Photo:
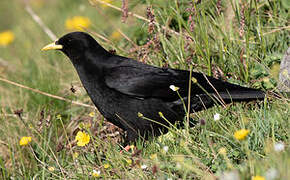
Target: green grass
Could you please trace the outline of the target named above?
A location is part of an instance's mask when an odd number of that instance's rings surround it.
[[[167,134],[146,142],[139,141],[134,149],[120,154],[121,148],[110,140],[102,140],[100,131],[104,125],[104,120],[98,112],[93,118],[88,115],[94,109],[69,103],[0,81],[0,100],[1,106],[0,115],[0,156],[1,178],[32,179],[91,179],[93,170],[100,171],[100,178],[139,179],[214,179],[228,172],[237,173],[241,179],[250,179],[254,175],[267,176],[271,170],[277,172],[276,179],[288,179],[290,175],[288,170],[290,161],[289,140],[289,123],[290,111],[288,99],[267,98],[264,102],[237,103],[222,107],[215,107],[191,115],[198,123],[194,128],[177,129],[174,125]],[[90,31],[106,37],[109,42],[94,36],[106,49],[115,49],[118,54],[141,60],[149,64],[184,69],[189,69],[191,65],[198,71],[235,83],[276,92],[278,75],[277,66],[289,45],[289,9],[285,0],[269,1],[244,1],[244,13],[238,1],[222,0],[220,10],[216,1],[202,1],[194,6],[195,10],[192,14],[194,23],[191,29],[188,19],[190,12],[186,9],[190,7],[189,0],[175,1],[129,1],[129,10],[146,18],[146,6],[153,6],[156,24],[152,33],[148,33],[148,23],[130,15],[125,24],[121,22],[121,13],[109,7],[104,7],[97,3],[93,7],[88,1],[54,0],[31,0],[30,5],[47,27],[59,37],[68,32],[65,27],[65,20],[77,15],[90,18],[92,25]],[[0,77],[48,93],[87,104],[93,105],[81,85],[73,67],[65,56],[57,52],[44,53],[39,50],[51,40],[25,10],[24,4],[17,1],[1,0],[0,5],[0,31],[11,30],[15,35],[15,40],[6,47],[0,47]],[[70,146],[80,128],[86,129],[91,136],[90,143],[84,147]],[[244,141],[237,141],[233,135],[236,131],[244,128],[251,131]],[[24,136],[32,136],[32,142],[27,146],[19,146],[19,139]],[[280,152],[274,151],[274,145],[282,141],[286,148]],[[114,38],[110,35],[118,29],[128,37]],[[20,109],[24,109],[20,119],[14,112]],[[111,1],[114,6],[121,7],[121,1]],[[166,32],[162,27],[173,30],[179,34]],[[220,113],[220,120],[214,121],[215,113]],[[70,89],[72,85],[77,91],[73,94]],[[146,46],[148,40],[152,40],[152,45]],[[221,152],[220,148],[226,148],[226,153]],[[201,119],[205,121],[205,125],[199,124]],[[244,26],[243,30],[240,36],[240,26]],[[164,152],[164,147],[168,147],[168,152]],[[93,128],[86,127],[89,122]],[[245,23],[240,23],[244,16]],[[108,168],[103,167],[108,164]]]

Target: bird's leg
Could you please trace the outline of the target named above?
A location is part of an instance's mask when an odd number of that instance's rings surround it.
[[[125,149],[126,152],[128,152],[130,150],[131,146],[129,145],[127,145],[124,149],[124,150],[122,150],[121,149],[120,154],[122,154]]]
[[[124,150],[127,152],[130,150],[131,146],[130,144],[135,143],[135,142],[138,138],[139,136],[135,131],[131,130],[127,130],[125,133],[124,141],[124,145],[126,145],[124,149],[119,152],[122,154]]]

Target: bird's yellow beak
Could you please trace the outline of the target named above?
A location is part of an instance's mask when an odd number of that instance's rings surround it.
[[[41,49],[42,51],[51,50],[59,50],[63,48],[63,47],[64,46],[55,44],[55,42],[52,43],[47,45]]]

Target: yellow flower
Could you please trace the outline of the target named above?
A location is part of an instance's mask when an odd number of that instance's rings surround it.
[[[78,30],[83,31],[85,29],[90,27],[91,23],[92,22],[88,19],[90,18],[79,16],[73,16],[75,17],[66,20],[65,25],[68,30]]]
[[[78,158],[79,154],[78,152],[74,152],[73,155],[73,159],[74,159]]]
[[[28,144],[32,141],[32,138],[30,137],[22,137],[19,142],[20,146],[24,146]]]
[[[226,155],[227,151],[226,148],[223,147],[219,149],[219,153],[223,155]]]
[[[119,40],[121,37],[121,35],[119,31],[115,31],[110,35],[110,39],[117,40]]]
[[[132,164],[132,160],[130,159],[126,159],[127,164],[131,165]]]
[[[89,113],[90,118],[91,117],[94,117],[95,115],[95,111],[94,113],[93,111]]]
[[[151,156],[150,154],[150,159],[154,160],[157,159],[157,154],[152,154]]]
[[[76,142],[77,140],[77,145],[80,146],[84,146],[89,143],[90,139],[90,137],[87,133],[80,131],[79,130],[75,138]]]
[[[56,169],[55,168],[51,166],[47,168],[49,169],[48,170],[51,172],[52,172]]]
[[[6,30],[8,31],[1,32],[0,35],[0,46],[6,46],[11,43],[12,43],[14,39],[14,35],[12,31]]]
[[[265,178],[261,176],[254,176],[253,175],[252,180],[265,180]]]
[[[104,164],[104,168],[106,169],[110,167],[110,165],[108,164]]]
[[[234,133],[234,137],[238,140],[244,140],[249,133],[251,131],[244,129],[240,129],[242,130],[239,130]]]

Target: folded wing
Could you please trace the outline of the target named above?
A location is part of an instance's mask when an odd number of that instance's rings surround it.
[[[104,77],[106,85],[110,88],[127,95],[139,98],[158,98],[167,101],[174,101],[180,99],[176,92],[173,92],[169,87],[170,85],[174,85],[180,88],[178,91],[181,97],[188,97],[189,72],[184,70],[165,69],[149,66],[140,67],[132,66],[119,66],[107,70]],[[193,72],[192,77],[196,79],[198,83],[192,83],[191,90],[191,96],[202,95],[215,95],[223,100],[239,101],[265,98],[265,93],[259,90],[244,87],[225,82],[205,75],[200,73]]]

